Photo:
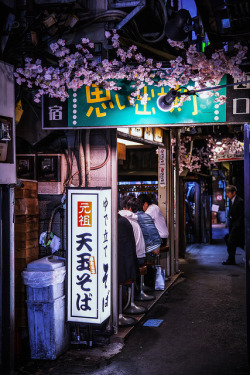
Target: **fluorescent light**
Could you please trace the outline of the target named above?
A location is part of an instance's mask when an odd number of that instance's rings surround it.
[[[117,142],[119,143],[126,144],[124,145],[128,146],[143,145],[143,143],[135,142],[130,140],[119,138],[117,138]]]

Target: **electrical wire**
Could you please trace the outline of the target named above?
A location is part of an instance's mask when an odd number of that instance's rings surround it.
[[[163,28],[161,34],[155,39],[154,40],[145,38],[140,32],[137,25],[135,21],[134,20],[134,25],[136,29],[136,31],[138,35],[141,39],[142,40],[146,43],[156,43],[162,40],[165,36],[165,27],[168,19],[167,12],[165,5],[163,1],[164,0],[158,0],[158,1],[160,4],[163,11]]]

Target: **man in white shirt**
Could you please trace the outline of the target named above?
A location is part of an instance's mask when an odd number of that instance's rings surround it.
[[[145,194],[140,194],[138,198],[141,200],[143,206],[143,210],[153,218],[155,225],[158,231],[162,241],[162,246],[166,245],[166,241],[168,237],[169,234],[165,219],[160,209],[157,205],[152,203],[150,196],[149,196]]]
[[[124,197],[124,198],[121,202],[121,208],[122,208],[119,212],[120,215],[128,219],[132,226],[134,234],[136,245],[136,253],[139,265],[140,266],[144,265],[145,255],[145,243],[141,228],[138,222],[138,217],[136,214],[131,211],[127,209],[127,204],[128,200],[132,197]]]

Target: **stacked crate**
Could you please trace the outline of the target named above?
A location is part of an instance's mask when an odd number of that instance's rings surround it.
[[[38,198],[37,181],[22,181],[24,186],[15,188],[15,319],[16,327],[27,327],[27,322],[26,301],[25,287],[22,280],[21,273],[28,263],[39,258],[39,242],[38,238],[39,234],[39,213]]]

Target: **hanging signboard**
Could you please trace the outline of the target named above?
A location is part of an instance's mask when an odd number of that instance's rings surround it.
[[[67,193],[67,230],[68,236],[67,240],[68,246],[67,271],[67,292],[68,296],[67,309],[67,320],[72,322],[93,323],[100,324],[110,316],[111,306],[111,188],[68,188]]]
[[[185,101],[182,106],[174,108],[168,112],[164,112],[159,109],[157,105],[157,99],[162,95],[166,95],[171,88],[167,87],[145,86],[142,90],[142,94],[148,94],[146,105],[140,104],[139,99],[136,103],[135,106],[131,105],[128,98],[132,90],[129,86],[127,81],[119,81],[122,90],[114,91],[110,91],[94,85],[90,86],[83,86],[75,92],[69,90],[69,99],[63,104],[58,100],[54,99],[52,105],[49,98],[44,98],[43,105],[43,129],[60,128],[100,128],[125,127],[132,126],[136,127],[158,125],[192,124],[192,125],[204,123],[224,123],[226,120],[226,105],[220,105],[214,101],[215,97],[210,97],[203,94],[190,96],[190,100]],[[226,95],[226,88],[222,88],[217,92],[221,95]],[[226,85],[226,76],[221,80],[220,85]],[[179,98],[175,98],[175,104],[178,104]],[[193,86],[193,82],[190,82],[188,86]]]
[[[240,153],[237,155],[226,154],[222,155],[218,155],[212,159],[216,163],[222,162],[226,162],[228,161],[230,162],[235,161],[244,160],[244,152],[242,153]]]
[[[242,124],[249,122],[250,114],[250,83],[243,83],[242,85],[239,81],[238,85],[234,85],[227,88],[227,111],[226,118],[228,122],[232,122],[235,124],[239,123]],[[233,77],[228,77],[228,84],[237,83],[237,80],[232,78]],[[250,73],[247,73],[242,80],[246,81],[250,80]]]
[[[165,187],[166,185],[166,149],[164,148],[160,148],[159,146],[158,151],[158,157],[159,155],[158,162],[158,167],[159,183],[161,187]]]

